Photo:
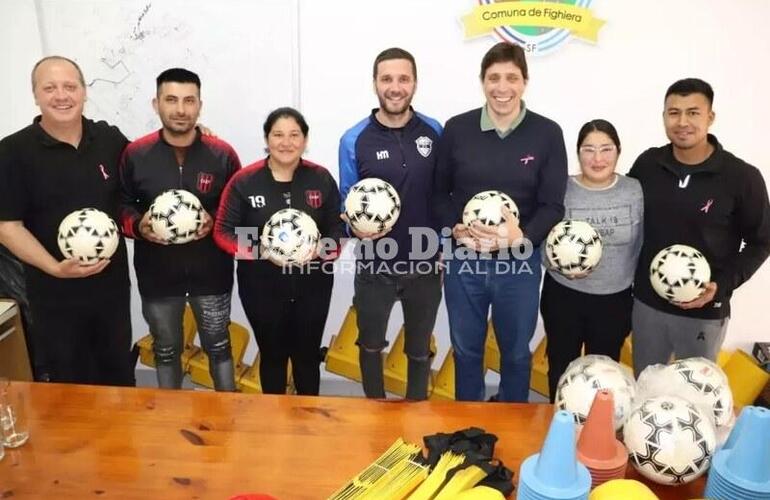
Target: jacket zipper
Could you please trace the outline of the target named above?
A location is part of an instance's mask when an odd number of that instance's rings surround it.
[[[392,133],[394,134],[397,140],[401,155],[402,163],[401,167],[406,169],[407,165],[406,162],[406,158],[402,142],[402,138],[400,134],[394,131]]]
[[[186,289],[190,292],[191,286],[189,268],[186,262],[184,268],[184,273],[186,285]],[[179,189],[184,189],[183,182],[183,168],[184,168],[182,163],[178,164],[179,178]]]

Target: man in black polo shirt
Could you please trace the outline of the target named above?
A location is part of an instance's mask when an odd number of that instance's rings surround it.
[[[4,245],[24,263],[32,316],[36,318],[32,334],[35,351],[45,362],[50,380],[58,382],[133,385],[133,371],[130,361],[131,328],[129,303],[130,295],[126,250],[122,239],[113,257],[93,265],[82,265],[75,259],[63,259],[57,244],[58,227],[63,218],[74,210],[87,207],[97,208],[117,220],[119,196],[119,179],[117,168],[121,153],[128,141],[118,129],[103,122],[95,122],[81,116],[86,95],[83,73],[73,61],[56,55],[37,62],[32,73],[33,94],[41,112],[32,124],[0,141],[0,244]]]

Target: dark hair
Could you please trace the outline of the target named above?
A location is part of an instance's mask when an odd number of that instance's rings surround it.
[[[77,72],[80,84],[85,88],[86,86],[83,74],[81,69],[78,64],[74,61],[68,58],[61,56],[55,55],[51,55],[53,56],[48,56],[41,59],[34,65],[31,74],[31,80],[33,92],[35,88],[36,82],[35,77],[35,73],[38,68],[41,64],[50,60],[58,60],[67,62],[73,65]]]
[[[195,73],[189,70],[182,68],[171,68],[160,73],[156,79],[156,89],[158,92],[162,84],[167,82],[184,83],[195,83],[200,93],[201,83],[199,76]]]
[[[379,63],[387,60],[400,59],[408,60],[411,64],[414,79],[417,80],[416,63],[412,54],[405,50],[397,47],[393,47],[385,50],[378,54],[374,61],[373,68],[373,79],[377,80],[378,68]]]
[[[480,77],[482,81],[489,67],[496,63],[507,62],[511,62],[520,69],[524,80],[528,80],[528,70],[525,53],[521,46],[505,42],[499,42],[490,48],[485,54],[481,62],[481,68]]]
[[[713,106],[714,92],[710,84],[701,79],[695,78],[687,78],[676,81],[667,89],[664,100],[668,98],[671,95],[686,96],[697,93],[704,95],[707,99],[709,103],[709,106]]]
[[[619,154],[621,150],[621,146],[619,137],[616,129],[613,124],[606,120],[602,119],[593,119],[582,126],[578,134],[577,145],[577,149],[579,149],[586,138],[591,132],[601,132],[606,134],[612,140],[616,147]]]
[[[303,115],[295,109],[290,107],[281,107],[271,112],[267,117],[263,125],[264,137],[267,138],[276,121],[281,118],[292,118],[299,126],[304,137],[307,137],[309,131],[309,127]]]

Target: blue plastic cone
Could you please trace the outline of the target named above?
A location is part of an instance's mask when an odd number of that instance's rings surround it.
[[[770,442],[770,410],[758,407],[746,406],[742,412],[724,447],[715,455],[704,495],[706,498],[738,500],[770,500],[770,446],[765,445]]]
[[[743,425],[726,461],[726,468],[732,474],[744,480],[759,483],[770,483],[770,410],[759,407],[745,407],[742,413]]]
[[[522,464],[520,471],[520,488],[518,498],[524,500],[547,500],[551,499],[570,500],[587,499],[591,484],[591,477],[587,468],[577,460],[576,452],[575,429],[574,417],[568,412],[559,410],[554,416],[544,443],[540,453],[528,457]]]
[[[729,435],[727,439],[721,449],[727,450],[733,448],[742,429],[745,422],[745,416],[749,414],[744,411],[742,411],[739,415],[734,426]]]

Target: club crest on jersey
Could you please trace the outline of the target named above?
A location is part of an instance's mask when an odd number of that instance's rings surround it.
[[[210,192],[213,186],[214,175],[209,173],[199,172],[197,178],[197,187],[198,191],[202,193],[206,193]]]
[[[305,200],[307,205],[315,209],[321,208],[322,202],[322,195],[320,190],[305,190]]]
[[[423,157],[427,158],[431,154],[433,141],[429,137],[423,136],[419,136],[415,141],[417,150]]]

